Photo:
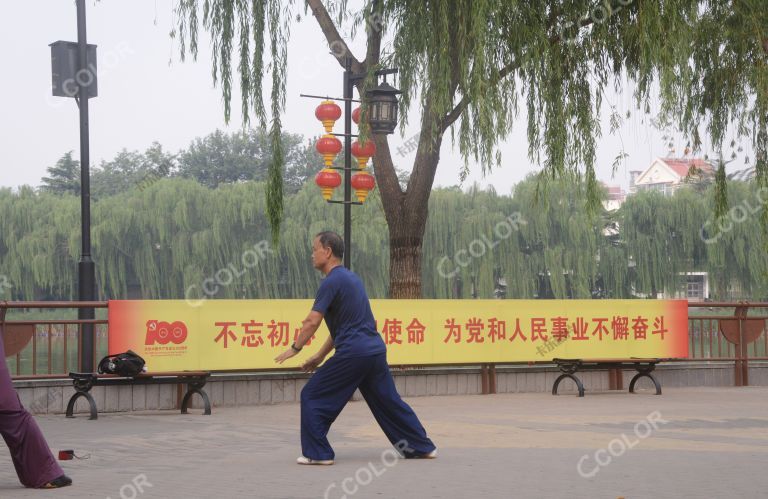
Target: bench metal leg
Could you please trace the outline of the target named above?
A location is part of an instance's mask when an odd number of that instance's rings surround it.
[[[661,395],[662,393],[661,385],[653,375],[649,372],[638,372],[632,379],[629,386],[629,393],[635,393],[634,390],[637,380],[643,377],[647,377],[652,380],[655,386],[656,390],[656,395]]]
[[[579,393],[578,397],[584,397],[584,387],[582,383],[578,377],[573,374],[569,373],[564,373],[559,376],[554,383],[552,390],[552,395],[557,395],[558,386],[563,379],[568,378],[572,379],[576,383]]]
[[[182,401],[181,408],[181,414],[188,414],[188,404],[193,394],[197,393],[202,397],[204,405],[204,411],[203,415],[211,415],[211,405],[207,393],[203,390],[201,386],[190,386]]]
[[[66,418],[73,418],[75,417],[73,413],[75,405],[77,399],[81,397],[85,397],[89,404],[90,408],[90,415],[89,420],[95,420],[98,418],[97,411],[97,407],[95,401],[91,395],[87,392],[82,391],[78,391],[73,394],[68,403],[66,413]]]

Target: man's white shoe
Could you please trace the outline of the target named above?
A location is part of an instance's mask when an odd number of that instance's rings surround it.
[[[297,464],[304,465],[333,465],[335,461],[331,460],[314,460],[303,456],[297,457]]]
[[[437,448],[434,449],[434,450],[428,453],[424,454],[418,454],[406,456],[403,457],[406,459],[433,459],[437,458],[438,454],[437,453]]]

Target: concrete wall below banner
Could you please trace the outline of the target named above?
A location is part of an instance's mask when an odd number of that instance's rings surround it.
[[[277,373],[218,373],[212,375],[205,388],[214,407],[227,407],[297,402],[309,376],[305,374]],[[427,368],[403,370],[393,369],[397,390],[405,397],[440,395],[466,395],[482,393],[480,368],[453,367],[449,368]],[[94,387],[91,392],[101,413],[177,409],[183,392],[177,385],[142,385],[138,386]],[[654,373],[663,387],[718,386],[734,386],[734,368],[732,363],[681,363],[659,366]],[[34,414],[63,413],[74,390],[70,379],[56,380],[26,380],[13,382],[22,402]],[[551,392],[553,382],[560,373],[555,367],[535,366],[497,366],[497,393]],[[578,373],[587,393],[608,390],[608,371],[585,371]],[[755,386],[768,386],[768,363],[753,362],[750,368],[749,383]],[[563,380],[558,393],[575,394],[576,386],[571,380]],[[653,386],[649,379],[640,379],[637,390],[651,390]],[[88,412],[87,402],[81,398],[76,405],[76,413]],[[635,371],[624,371],[624,390],[626,390]],[[193,409],[202,407],[199,397],[195,396]],[[353,398],[361,399],[357,392]]]

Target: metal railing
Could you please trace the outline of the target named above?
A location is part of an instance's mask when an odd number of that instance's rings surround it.
[[[107,351],[108,331],[108,319],[48,319],[6,320],[8,310],[74,309],[85,308],[108,309],[108,302],[0,302],[0,326],[3,332],[9,369],[14,378],[61,376],[82,365],[81,335],[83,324],[95,324],[94,366]],[[768,303],[728,302],[689,303],[688,331],[689,335],[689,358],[680,360],[699,362],[722,362],[733,363],[735,371],[735,386],[749,385],[749,362],[768,362]],[[494,393],[495,364],[482,364],[484,392]]]
[[[80,370],[82,363],[82,326],[86,324],[94,324],[94,366],[106,354],[108,336],[107,319],[48,319],[36,318],[6,319],[10,310],[32,311],[90,308],[107,309],[109,302],[22,302],[0,302],[0,325],[6,352],[6,360],[13,379],[59,377],[67,375],[69,371]]]
[[[688,330],[689,334],[689,360],[734,362],[735,386],[747,386],[749,382],[749,361],[763,362],[768,360],[768,303],[730,302],[701,302],[689,304]]]

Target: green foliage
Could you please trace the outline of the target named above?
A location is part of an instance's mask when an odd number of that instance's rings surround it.
[[[683,282],[682,272],[709,272],[712,298],[758,300],[768,298],[768,258],[764,233],[756,228],[761,199],[768,199],[756,184],[729,182],[729,203],[733,207],[725,223],[715,217],[712,188],[704,194],[685,188],[668,198],[652,191],[630,196],[619,211],[595,217],[587,214],[584,182],[551,181],[543,184],[531,176],[507,194],[473,188],[466,193],[456,188],[436,189],[432,195],[424,245],[422,279],[425,298],[456,297],[457,278],[463,283],[461,297],[467,298],[473,280],[480,298],[492,298],[495,269],[508,281],[507,298],[581,298],[600,297],[623,298],[679,289]],[[145,187],[101,199],[93,205],[93,250],[100,298],[198,299],[208,278],[213,298],[312,298],[321,277],[310,265],[310,241],[317,232],[328,229],[342,232],[342,208],[325,202],[311,181],[287,198],[279,248],[269,245],[259,258],[253,250],[271,242],[271,228],[264,212],[265,182],[247,181],[208,188],[190,179],[168,177]],[[18,192],[0,189],[0,273],[12,286],[2,299],[75,299],[79,255],[79,200],[73,196],[61,196],[22,187]],[[377,189],[362,206],[352,210],[352,268],[361,275],[372,298],[388,297],[389,255],[388,231]]]
[[[28,187],[22,187],[15,193],[8,189],[0,190],[0,230],[3,235],[0,242],[0,275],[6,276],[11,286],[11,297],[50,299],[61,297],[71,298],[76,296],[76,263],[80,248],[79,243],[79,199],[74,196],[59,196],[43,192],[39,193]]]
[[[368,44],[363,69],[369,72],[379,65],[399,67],[404,127],[411,101],[420,100],[422,131],[440,137],[450,124],[452,136],[458,135],[458,145],[468,172],[470,161],[485,170],[502,163],[496,147],[515,123],[521,100],[526,105],[529,155],[551,179],[573,178],[580,172],[587,181],[585,192],[590,209],[598,208],[599,192],[594,172],[596,142],[601,135],[601,106],[606,87],[619,88],[627,77],[635,86],[635,104],[643,113],[650,113],[651,102],[658,99],[662,116],[692,139],[695,153],[705,132],[715,148],[721,146],[730,127],[753,144],[759,185],[768,185],[768,11],[763,0],[736,0],[729,2],[682,0],[551,0],[536,2],[513,0],[369,0],[353,9],[345,1],[309,2],[319,23],[323,9],[334,15],[335,26],[322,25],[328,42],[345,26],[354,31],[368,23],[371,12],[382,15],[376,24],[385,27],[389,44],[368,30]],[[210,34],[214,44],[213,79],[222,83],[225,116],[228,120],[231,95],[231,60],[238,57],[244,116],[252,110],[261,123],[266,123],[261,87],[266,57],[272,57],[272,133],[279,134],[279,116],[285,98],[288,22],[292,19],[294,2],[203,0],[203,29]],[[196,55],[198,28],[197,0],[177,0],[183,56],[187,34]],[[278,225],[282,203],[276,175],[282,165],[274,161],[268,196],[270,221]],[[264,44],[265,20],[271,37],[269,47]],[[720,195],[716,206],[720,214],[726,210]]]
[[[79,195],[80,191],[80,163],[72,158],[73,151],[69,151],[60,158],[55,165],[47,168],[47,171],[50,176],[41,178],[41,190],[58,194],[74,194]]]
[[[98,199],[124,192],[137,187],[141,189],[158,178],[169,176],[175,168],[176,162],[176,156],[163,151],[162,146],[155,141],[144,153],[123,149],[110,161],[102,161],[100,165],[93,169],[91,176],[91,192],[93,198]]]
[[[143,190],[163,178],[172,177],[190,178],[207,187],[215,188],[221,184],[251,181],[265,181],[273,158],[273,148],[272,137],[265,132],[257,130],[246,130],[228,134],[218,130],[206,136],[193,140],[187,148],[174,155],[165,151],[157,141],[143,152],[122,150],[111,161],[104,161],[91,169],[91,197],[97,200],[127,192],[133,189]],[[279,143],[287,171],[282,175],[287,193],[296,193],[307,179],[315,174],[321,161],[311,142],[304,142],[301,135],[284,133]],[[68,152],[58,161],[57,166],[48,169],[50,177],[43,178],[41,190],[61,194],[79,194],[80,176],[79,162],[72,159],[72,152]]]
[[[213,45],[212,75],[214,84],[220,83],[224,102],[224,115],[226,123],[230,120],[232,73],[232,53],[237,51],[244,125],[248,125],[252,111],[262,130],[266,130],[267,117],[263,97],[262,82],[265,71],[265,36],[269,34],[269,49],[272,86],[270,111],[272,116],[269,132],[273,155],[268,168],[268,186],[266,194],[267,210],[274,239],[279,233],[283,210],[283,194],[282,177],[285,157],[281,142],[282,133],[280,119],[285,103],[285,90],[287,55],[291,1],[286,3],[280,0],[203,0],[202,5],[202,27],[211,34]],[[182,60],[186,54],[188,38],[190,52],[196,60],[198,51],[199,12],[197,0],[179,0],[177,6],[179,23],[178,32],[174,31],[172,37],[178,33]],[[237,49],[233,48],[233,42],[237,43]]]
[[[196,180],[207,187],[214,188],[223,183],[234,183],[254,180],[259,182],[267,180],[269,165],[274,159],[274,145],[271,141],[271,136],[260,130],[251,129],[228,134],[218,130],[204,137],[195,139],[186,150],[178,154],[178,168],[175,175]],[[314,157],[310,155],[308,149],[309,145],[302,143],[302,136],[284,133],[279,143],[281,154],[285,155],[283,161],[289,170],[285,176],[286,184],[293,187],[307,179],[305,169]],[[302,173],[305,177],[300,180],[292,177]]]

